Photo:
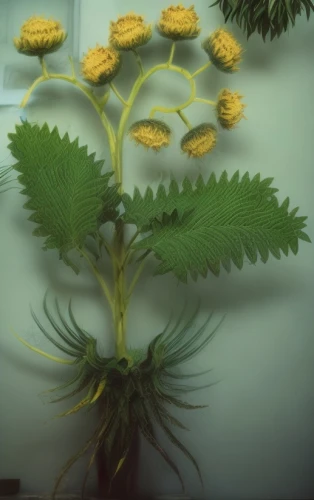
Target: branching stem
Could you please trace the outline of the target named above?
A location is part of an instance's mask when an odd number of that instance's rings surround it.
[[[110,95],[109,90],[101,99],[97,98],[90,87],[78,81],[72,59],[70,59],[71,67],[71,75],[49,73],[43,58],[40,59],[43,74],[30,86],[20,106],[25,108],[31,95],[41,83],[50,80],[57,80],[64,81],[73,85],[85,95],[96,111],[108,136],[113,171],[115,181],[119,186],[119,192],[123,195],[123,175],[122,164],[123,142],[129,117],[137,96],[145,82],[155,73],[166,70],[180,74],[187,80],[190,86],[190,96],[188,100],[177,106],[170,108],[157,106],[152,109],[149,117],[153,117],[156,112],[169,113],[176,113],[190,129],[192,126],[182,111],[194,102],[204,102],[196,96],[196,85],[193,78],[210,66],[209,62],[193,74],[181,67],[173,64],[176,43],[172,43],[169,59],[166,63],[156,65],[145,72],[140,56],[137,51],[133,50],[139,69],[139,75],[135,82],[127,100],[122,97],[114,84],[110,85],[112,91],[123,104],[123,108],[117,132],[116,134],[113,127],[104,110]],[[102,238],[112,262],[114,279],[114,289],[112,294],[106,281],[88,254],[83,248],[78,250],[88,263],[104,294],[110,306],[113,316],[115,330],[116,354],[117,359],[125,358],[132,362],[129,358],[126,345],[126,325],[127,309],[130,298],[145,266],[145,259],[140,263],[129,286],[126,285],[126,269],[133,254],[131,248],[140,231],[136,232],[127,245],[124,241],[124,222],[119,218],[115,225],[115,230],[112,245],[106,244],[104,239]]]
[[[190,131],[193,127],[192,125],[189,121],[186,116],[183,112],[184,111],[178,110],[177,113],[181,119],[185,124],[188,128]]]
[[[114,307],[114,303],[108,286],[105,280],[101,274],[98,270],[96,266],[90,258],[86,251],[82,249],[79,249],[80,254],[83,256],[89,265],[93,273],[101,287],[105,296],[106,297],[112,311],[113,311]]]
[[[212,106],[216,106],[218,104],[214,101],[202,98],[196,98],[195,97],[194,102],[205,103]]]
[[[210,67],[212,63],[210,61],[208,62],[192,74],[192,78],[194,78],[203,72],[208,68]]]
[[[124,106],[128,106],[128,104],[125,100],[121,95],[115,85],[111,82],[110,85],[110,87],[114,93],[120,101]]]

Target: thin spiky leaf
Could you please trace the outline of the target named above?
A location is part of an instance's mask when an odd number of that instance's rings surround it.
[[[294,26],[298,16],[305,12],[308,20],[314,9],[314,3],[310,0],[217,0],[209,7],[219,6],[224,16],[226,23],[228,20],[235,21],[238,25],[246,34],[248,38],[255,32],[261,34],[264,41],[269,33],[271,41],[272,40],[288,30],[289,26]]]
[[[0,170],[0,193],[2,193],[8,190],[9,189],[4,186],[7,186],[11,181],[9,175],[12,169],[12,167],[10,166],[8,167],[1,167]]]

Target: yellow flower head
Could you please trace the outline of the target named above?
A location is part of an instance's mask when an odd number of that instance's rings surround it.
[[[236,40],[231,33],[223,29],[218,29],[213,33],[204,41],[202,46],[208,55],[212,63],[220,70],[227,73],[231,73],[238,70],[237,64],[241,62],[241,58],[243,51],[242,47]]]
[[[125,51],[133,50],[149,42],[152,36],[152,26],[144,23],[144,18],[131,12],[124,16],[118,18],[116,22],[111,21],[110,26],[110,34],[109,41],[112,46],[118,50]]]
[[[201,158],[206,154],[212,151],[216,145],[217,141],[217,131],[214,125],[210,123],[203,123],[192,129],[187,133],[184,136],[181,141],[181,147],[182,151],[186,153],[190,157],[197,158]]]
[[[146,148],[150,148],[157,152],[163,147],[169,146],[171,138],[171,131],[167,124],[161,121],[153,119],[145,119],[134,123],[130,129],[129,133],[131,137],[137,144],[141,144]]]
[[[96,48],[89,50],[81,62],[82,74],[85,80],[94,86],[100,86],[112,81],[117,74],[121,66],[121,57],[119,52],[113,48],[109,47],[105,47],[97,45]]]
[[[66,39],[67,35],[60,22],[50,19],[46,19],[42,17],[33,16],[26,21],[22,26],[20,32],[20,37],[13,40],[16,48],[20,53],[31,56],[43,56],[46,54],[56,51],[63,44]]]
[[[241,101],[242,96],[237,92],[232,92],[228,89],[223,89],[218,96],[218,100],[216,108],[218,120],[221,126],[225,129],[232,130],[238,122],[243,118],[245,118],[243,111],[246,106]]]
[[[161,35],[175,41],[193,39],[199,36],[201,30],[198,26],[199,18],[194,9],[193,5],[186,9],[181,3],[177,6],[171,6],[162,11],[161,19],[157,25],[157,29]]]

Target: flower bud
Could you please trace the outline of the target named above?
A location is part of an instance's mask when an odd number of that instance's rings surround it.
[[[134,141],[139,144],[143,145],[146,149],[150,148],[157,152],[163,147],[169,146],[171,138],[171,131],[167,124],[161,121],[153,119],[146,119],[138,121],[132,125],[129,131],[129,134]]]
[[[216,108],[217,116],[218,121],[223,128],[229,130],[233,129],[238,122],[243,118],[245,118],[243,112],[245,105],[241,101],[242,96],[237,92],[232,92],[228,89],[223,89],[218,96],[218,100]]]
[[[116,22],[111,21],[110,26],[110,33],[109,42],[115,49],[123,51],[130,51],[148,43],[152,36],[152,26],[144,23],[144,18],[131,12],[125,16],[119,17]]]
[[[13,40],[16,48],[20,53],[31,56],[39,56],[41,57],[49,53],[54,52],[60,48],[66,39],[67,35],[60,22],[50,19],[46,19],[42,17],[33,16],[26,21],[22,26],[20,32],[20,37]]]
[[[157,25],[157,29],[160,35],[174,41],[194,39],[199,36],[201,30],[198,26],[199,18],[196,13],[193,5],[186,9],[181,3],[177,6],[171,6],[164,10],[162,10],[161,19]]]
[[[194,158],[201,158],[206,154],[212,151],[216,145],[217,141],[217,131],[214,125],[210,123],[204,123],[195,127],[188,132],[184,135],[181,141],[181,148],[183,152],[187,153],[188,156]]]
[[[93,86],[101,86],[111,82],[118,72],[121,66],[121,57],[118,51],[111,47],[105,47],[97,45],[96,48],[90,49],[84,57],[81,63],[81,69],[84,79]]]
[[[231,33],[223,29],[218,29],[213,33],[203,42],[202,47],[209,56],[212,63],[220,70],[227,73],[231,73],[238,70],[237,64],[241,61],[243,50],[241,46],[236,40]]]

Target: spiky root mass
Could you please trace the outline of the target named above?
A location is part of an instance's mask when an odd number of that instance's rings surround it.
[[[200,328],[194,329],[199,307],[187,320],[185,307],[175,325],[170,320],[164,330],[154,338],[146,351],[141,349],[130,351],[132,358],[132,365],[125,358],[118,361],[115,357],[103,358],[97,353],[97,341],[77,324],[70,302],[68,310],[69,321],[64,317],[56,300],[55,305],[56,314],[49,308],[46,295],[44,301],[44,313],[55,334],[49,333],[33,312],[33,318],[44,335],[59,349],[73,359],[77,369],[77,374],[73,379],[49,392],[66,390],[72,388],[69,392],[51,401],[56,402],[70,398],[84,391],[88,392],[80,402],[60,416],[68,416],[81,410],[93,408],[97,400],[101,409],[101,415],[94,433],[83,448],[67,462],[56,483],[54,491],[55,496],[64,477],[77,460],[89,450],[92,453],[83,485],[83,494],[89,471],[99,453],[103,454],[111,483],[122,471],[136,433],[140,432],[144,437],[161,455],[184,484],[179,470],[166,451],[160,445],[155,435],[154,424],[158,425],[170,440],[193,464],[201,478],[200,470],[196,461],[180,440],[175,436],[169,424],[184,429],[184,425],[168,411],[168,404],[187,410],[205,407],[188,404],[181,399],[181,395],[202,388],[198,386],[183,385],[180,381],[206,373],[181,375],[175,370],[178,366],[196,356],[213,338],[221,322],[208,333],[207,328],[212,316],[207,318]],[[207,387],[212,384],[202,386]]]

